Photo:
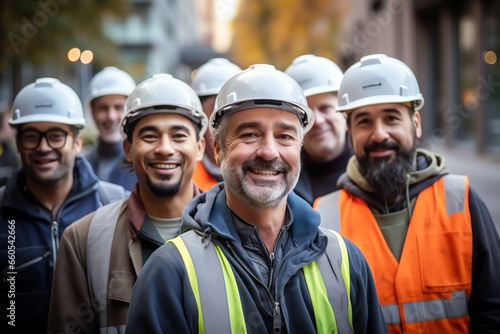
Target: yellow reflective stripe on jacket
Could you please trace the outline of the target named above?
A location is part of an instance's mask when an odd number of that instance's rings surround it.
[[[228,260],[217,245],[212,244],[200,243],[201,237],[191,230],[174,239],[167,241],[173,243],[177,248],[185,265],[196,302],[198,310],[199,333],[246,333],[246,325],[236,280]],[[214,305],[214,301],[224,300],[227,302]]]
[[[315,261],[303,267],[303,271],[313,307],[317,329],[318,333],[338,333],[338,330],[334,312],[328,300],[328,293],[322,276],[319,269],[318,263]]]
[[[215,248],[217,254],[221,265],[224,276],[224,281],[226,284],[226,290],[229,312],[229,316],[231,327],[231,333],[247,333],[246,328],[245,319],[242,306],[238,288],[234,274],[228,260],[223,253],[219,246],[212,244]]]
[[[205,333],[204,326],[203,317],[198,286],[198,283],[194,266],[190,254],[181,238],[178,237],[166,242],[172,242],[177,248],[184,262],[189,279],[190,284],[194,294],[198,310],[198,315],[199,333]]]
[[[337,232],[320,228],[328,239],[328,245],[324,254],[317,260],[304,267],[303,271],[313,307],[318,333],[353,333],[352,312],[352,307],[350,299],[350,287],[349,264],[347,249],[344,240]]]
[[[174,239],[167,241],[173,243],[177,248],[185,265],[192,290],[195,297],[198,310],[199,333],[246,333],[246,324],[237,283],[230,263],[218,245],[212,243],[208,244],[200,242],[201,238],[193,229]],[[313,306],[318,333],[353,333],[352,326],[352,307],[350,299],[350,283],[348,253],[343,239],[335,232],[322,229],[328,238],[328,244],[327,251],[318,260],[304,267],[303,270]],[[226,303],[218,303],[216,308],[213,304],[213,300],[226,300]],[[334,309],[338,311],[336,315]]]
[[[344,283],[345,283],[348,300],[348,315],[349,323],[351,324],[351,328],[353,327],[352,314],[352,306],[350,298],[350,272],[349,265],[347,248],[343,239],[341,235],[333,230],[328,230],[338,239],[342,257],[341,264],[341,271]]]

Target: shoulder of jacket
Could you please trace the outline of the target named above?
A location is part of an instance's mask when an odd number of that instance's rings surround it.
[[[105,205],[123,199],[127,198],[130,194],[125,188],[119,185],[115,184],[106,181],[98,180],[98,186],[97,190],[104,206]]]
[[[76,235],[79,237],[83,237],[87,238],[89,230],[91,225],[94,221],[96,214],[102,210],[109,210],[111,207],[118,206],[120,207],[120,212],[122,211],[122,207],[127,203],[127,199],[122,199],[124,200],[114,202],[104,206],[99,207],[95,211],[91,212],[72,223],[65,229],[64,233],[71,233]]]
[[[91,223],[95,215],[96,211],[93,211],[82,217],[72,223],[68,225],[63,233],[67,235],[71,233],[77,236],[87,235]]]

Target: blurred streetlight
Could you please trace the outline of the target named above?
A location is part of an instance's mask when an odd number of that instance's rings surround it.
[[[87,88],[90,80],[91,72],[91,67],[86,65],[90,64],[93,59],[93,52],[90,50],[86,50],[82,51],[76,47],[68,51],[67,57],[70,61],[75,63],[76,69],[76,78],[75,78],[78,82],[80,94],[79,94],[82,100],[86,98],[88,89]]]
[[[483,53],[484,60],[487,64],[492,65],[494,65],[495,64],[497,60],[497,56],[495,52],[493,51],[488,51]]]
[[[76,62],[80,57],[81,53],[80,49],[75,47],[70,50],[69,49],[68,55],[68,59],[72,62]]]
[[[86,50],[81,53],[80,59],[83,64],[89,64],[93,59],[93,52],[89,50]]]

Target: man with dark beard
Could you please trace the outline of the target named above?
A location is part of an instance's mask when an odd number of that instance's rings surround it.
[[[324,197],[317,206],[322,216],[322,222],[333,228],[340,228],[341,234],[353,241],[366,256],[374,275],[378,293],[390,333],[497,333],[500,326],[500,281],[497,276],[500,265],[500,242],[490,215],[484,203],[470,187],[467,177],[449,174],[442,156],[417,147],[417,140],[422,136],[420,112],[424,101],[414,74],[407,65],[396,59],[378,54],[365,57],[347,70],[339,90],[339,110],[345,112],[352,146],[356,156],[349,161],[346,173],[339,179],[340,191]]]
[[[124,117],[121,123],[124,136],[123,146],[127,162],[131,164],[137,176],[138,183],[133,189],[129,199],[105,206],[76,222],[62,236],[52,295],[48,329],[49,333],[71,332],[94,333],[105,332],[124,333],[129,303],[133,286],[141,269],[153,251],[170,239],[179,235],[182,212],[187,203],[201,192],[191,180],[195,166],[203,156],[205,144],[203,137],[208,121],[197,95],[187,84],[167,74],[158,74],[138,85],[127,98]]]
[[[183,234],[160,247],[148,260],[135,286],[130,306],[127,333],[382,333],[386,330],[369,268],[359,250],[337,233],[319,229],[319,216],[310,205],[292,191],[299,177],[301,145],[305,134],[313,125],[314,116],[299,85],[292,78],[270,65],[254,65],[230,78],[219,92],[209,124],[213,135],[215,159],[221,170],[224,181],[192,200],[183,212]]]

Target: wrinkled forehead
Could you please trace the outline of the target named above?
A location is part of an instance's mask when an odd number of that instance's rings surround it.
[[[282,109],[269,107],[263,107],[259,108],[245,109],[227,116],[232,128],[242,123],[249,124],[262,127],[267,126],[293,128],[298,132],[301,127],[300,120],[297,115],[288,111]]]

